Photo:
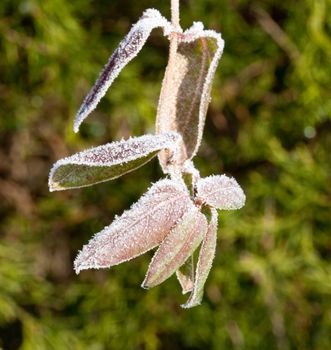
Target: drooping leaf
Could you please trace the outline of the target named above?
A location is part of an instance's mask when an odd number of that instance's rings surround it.
[[[185,294],[192,291],[193,290],[194,282],[194,258],[192,254],[191,258],[190,256],[187,261],[176,271],[176,275],[179,282],[182,288],[182,293]]]
[[[186,158],[191,159],[196,154],[200,144],[203,132],[204,124],[210,98],[210,93],[212,81],[216,70],[217,65],[222,53],[224,44],[220,34],[209,30],[203,30],[203,24],[199,22],[183,33],[177,33],[178,37],[178,45],[176,51],[170,51],[169,62],[163,80],[157,114],[156,128],[157,132],[175,131],[181,134],[184,139]],[[167,153],[161,152],[159,156],[162,167],[166,169],[167,165]]]
[[[156,9],[147,9],[137,23],[133,26],[128,34],[121,42],[119,46],[111,56],[108,62],[105,66],[94,86],[85,99],[76,116],[74,123],[74,131],[77,132],[81,123],[95,108],[100,100],[105,94],[107,90],[123,68],[130,61],[139,53],[153,29],[158,27],[162,27],[166,35],[171,29],[171,25]]]
[[[204,238],[200,249],[195,278],[193,290],[186,304],[180,306],[184,308],[190,308],[196,306],[200,304],[203,296],[203,289],[212,265],[215,256],[217,236],[218,216],[216,209],[212,208],[211,211],[211,218],[206,235]]]
[[[62,190],[83,187],[116,178],[141,166],[150,160],[162,149],[170,149],[173,154],[177,148],[177,143],[181,141],[181,137],[175,133],[167,133],[158,135],[147,135],[111,143],[83,151],[66,158],[60,160],[56,162],[50,172],[49,181],[49,185],[50,191]]]
[[[197,184],[197,197],[203,202],[209,205],[218,209],[225,210],[230,210],[239,209],[244,206],[246,198],[244,193],[242,189],[234,178],[231,178],[224,175],[217,175],[200,179]]]
[[[154,255],[147,272],[145,279],[142,284],[142,287],[147,288],[151,288],[161,283],[173,274],[192,254],[201,242],[207,230],[207,220],[197,207],[192,206],[178,223],[166,237]]]
[[[142,198],[128,210],[124,212],[121,216],[117,217],[114,222],[95,235],[83,248],[78,255],[74,263],[75,272],[78,273],[82,270],[93,268],[104,268],[119,264],[142,254],[160,244],[175,225],[176,223],[193,204],[186,189],[179,184],[171,180],[163,179],[154,184]]]

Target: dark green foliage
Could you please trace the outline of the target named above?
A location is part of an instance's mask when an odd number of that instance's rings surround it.
[[[89,188],[62,193],[48,193],[47,182],[49,168],[58,159],[91,146],[153,132],[157,101],[167,56],[167,43],[156,30],[138,57],[121,74],[79,135],[72,132],[72,120],[86,94],[114,48],[145,8],[156,7],[169,18],[169,1],[83,1],[45,0],[16,1],[2,0],[0,6],[0,254],[0,349],[163,349],[284,349],[323,350],[331,348],[331,90],[330,2],[305,0],[298,2],[203,0],[182,1],[182,25],[187,28],[193,21],[202,20],[206,27],[221,31],[226,44],[212,91],[212,101],[207,117],[203,143],[196,160],[203,176],[224,173],[234,175],[246,193],[247,201],[243,210],[221,214],[217,255],[207,283],[202,306],[189,310],[179,309],[180,288],[175,278],[148,291],[139,288],[151,255],[145,255],[128,263],[103,271],[86,271],[77,277],[72,270],[72,262],[79,248],[96,232],[106,225],[145,192],[150,182],[160,178],[160,171],[155,160],[144,167],[117,180]]]

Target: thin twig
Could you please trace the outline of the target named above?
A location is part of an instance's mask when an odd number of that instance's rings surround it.
[[[255,7],[255,12],[257,16],[257,20],[260,25],[273,39],[288,55],[293,61],[297,61],[300,57],[300,53],[298,49],[294,43],[287,34],[273,19],[266,11],[259,7]]]

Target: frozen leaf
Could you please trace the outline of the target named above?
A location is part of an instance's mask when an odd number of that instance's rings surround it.
[[[144,253],[160,244],[182,216],[192,204],[186,189],[171,180],[165,179],[154,184],[142,198],[127,211],[126,211],[112,223],[94,236],[78,255],[74,263],[76,274],[82,270],[93,268],[105,268],[122,263]]]
[[[181,137],[175,133],[166,133],[158,135],[147,135],[111,143],[101,146],[89,149],[60,160],[54,164],[49,177],[49,187],[51,191],[62,190],[73,188],[83,187],[116,178],[141,166],[147,162],[157,154],[160,150],[177,148],[176,143],[181,142]]]
[[[125,65],[129,62],[139,53],[153,29],[158,27],[162,27],[167,35],[171,29],[171,25],[156,9],[147,9],[139,20],[131,29],[127,35],[121,42],[119,46],[111,56],[108,62],[105,66],[94,86],[88,94],[78,112],[74,122],[74,131],[77,132],[81,123],[95,108],[100,100],[105,94],[106,92]]]
[[[192,206],[178,223],[166,237],[154,255],[148,270],[144,281],[141,287],[148,288],[153,287],[161,283],[173,274],[192,254],[201,242],[207,230],[207,221],[204,215],[200,212],[198,208],[192,205]]]
[[[183,308],[188,308],[196,306],[200,304],[203,296],[203,289],[212,265],[215,256],[217,236],[217,231],[218,217],[216,209],[211,209],[211,218],[206,235],[204,238],[200,249],[193,291],[189,299],[186,304],[182,305]]]
[[[185,294],[192,291],[193,290],[194,282],[194,260],[193,255],[176,271],[176,275],[179,282],[182,288],[182,293]]]
[[[239,209],[244,206],[246,197],[243,191],[237,182],[234,178],[230,178],[224,175],[218,175],[214,176],[210,176],[199,180],[197,184],[197,198],[208,205],[223,210],[230,210]]]
[[[170,51],[169,61],[163,81],[158,108],[157,115],[156,128],[157,132],[175,131],[181,134],[185,143],[186,158],[191,159],[196,154],[200,144],[203,132],[204,124],[210,98],[210,94],[211,86],[217,65],[222,53],[224,44],[220,34],[210,30],[203,30],[203,24],[199,22],[183,33],[177,33],[178,39],[177,51]],[[159,156],[162,167],[166,169],[167,163],[167,153],[161,152]]]

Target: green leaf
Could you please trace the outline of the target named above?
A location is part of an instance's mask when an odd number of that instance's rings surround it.
[[[203,289],[212,265],[215,256],[217,236],[218,215],[216,209],[211,209],[211,220],[209,224],[208,229],[204,238],[200,249],[193,291],[192,292],[190,297],[186,304],[180,306],[184,308],[190,308],[196,306],[200,304],[203,296]]]
[[[49,185],[50,191],[62,190],[87,186],[117,178],[143,165],[155,156],[160,150],[169,149],[175,153],[177,146],[177,142],[181,142],[180,136],[174,133],[167,133],[158,135],[147,135],[111,143],[84,151],[60,160],[56,162],[51,170],[49,178]]]
[[[194,282],[194,258],[192,254],[185,263],[176,271],[176,275],[179,282],[182,288],[182,293],[185,294],[192,291],[193,290]]]
[[[119,264],[123,262],[134,258],[159,245],[181,217],[193,204],[185,187],[173,180],[165,179],[159,181],[152,186],[145,195],[140,198],[138,202],[120,216],[116,218],[114,222],[95,235],[83,248],[75,260],[75,270],[78,274],[81,270],[93,268],[104,268]]]
[[[142,285],[145,288],[153,287],[161,283],[172,275],[192,254],[201,242],[207,230],[207,221],[204,215],[200,212],[198,208],[192,205],[192,206],[173,229],[165,238],[156,252],[150,264],[144,281]]]
[[[178,34],[178,43],[177,50],[171,50],[168,64],[165,75],[163,80],[157,115],[156,128],[157,132],[175,131],[182,135],[185,147],[186,159],[191,159],[197,152],[201,141],[205,119],[210,99],[210,94],[211,86],[217,65],[222,53],[224,44],[220,34],[209,30],[203,30],[203,24],[198,22],[182,34]],[[167,163],[167,155],[162,151],[159,157],[164,169]]]
[[[213,175],[205,178],[199,179],[197,183],[197,199],[202,202],[212,207],[222,210],[234,210],[242,208],[245,204],[246,197],[242,189],[235,179],[229,177],[225,175]]]
[[[149,9],[144,11],[143,15],[135,25],[131,29],[127,35],[121,42],[116,50],[111,56],[108,62],[105,66],[94,86],[85,99],[76,116],[74,124],[74,131],[77,132],[80,125],[88,115],[92,112],[120,72],[140,51],[154,28],[162,27],[166,33],[170,30],[171,25],[156,9]]]

